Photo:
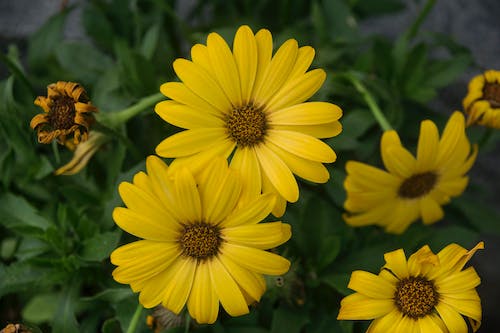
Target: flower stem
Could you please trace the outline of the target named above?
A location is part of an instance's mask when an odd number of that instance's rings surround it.
[[[147,109],[148,109],[165,98],[161,93],[157,93],[152,95],[145,97],[140,100],[135,104],[125,109],[119,111],[99,114],[101,115],[99,120],[102,124],[111,128],[116,128],[120,125],[126,123],[130,119]]]
[[[142,311],[143,308],[141,304],[139,303],[135,311],[128,328],[126,332],[127,333],[135,333]]]
[[[185,326],[184,333],[188,333],[189,331],[191,316],[190,318],[189,312],[186,311],[185,322]]]
[[[392,130],[392,127],[385,117],[372,95],[361,82],[353,73],[345,73],[343,76],[348,79],[362,96],[382,130],[385,131]]]

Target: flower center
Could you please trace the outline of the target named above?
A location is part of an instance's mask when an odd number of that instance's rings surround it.
[[[252,146],[261,142],[262,142],[267,130],[267,120],[265,114],[261,108],[256,107],[251,103],[231,110],[227,116],[226,121],[229,136],[240,146]]]
[[[436,291],[433,282],[421,277],[409,277],[398,282],[396,286],[396,291],[394,296],[396,305],[403,314],[411,318],[415,319],[423,317],[431,313],[434,307],[438,302],[439,295]]]
[[[216,226],[202,222],[193,224],[185,225],[181,235],[178,241],[179,241],[183,254],[201,260],[210,258],[218,253],[222,240],[220,233],[220,229]]]
[[[498,83],[486,83],[483,89],[483,93],[484,99],[488,101],[493,108],[500,108],[500,84]]]
[[[432,172],[424,172],[426,173],[415,174],[405,180],[404,181],[399,188],[398,195],[402,198],[412,199],[420,197],[430,192],[434,187],[437,181],[437,175]]]
[[[65,96],[57,96],[52,99],[52,103],[50,111],[48,115],[49,121],[53,129],[57,129],[61,130],[66,129],[70,129],[74,125],[74,121],[76,110],[75,111],[74,101],[72,98]]]

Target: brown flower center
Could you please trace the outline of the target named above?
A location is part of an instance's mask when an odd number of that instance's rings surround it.
[[[252,103],[248,104],[231,110],[227,116],[226,120],[226,124],[229,136],[239,145],[244,147],[247,146],[252,146],[262,142],[267,130],[267,121],[266,116],[262,109],[254,106]]]
[[[420,197],[430,192],[434,187],[437,181],[437,175],[433,172],[424,172],[426,173],[415,174],[403,181],[403,182],[399,188],[398,193],[399,197],[408,199],[412,199]]]
[[[488,101],[493,108],[500,108],[500,84],[495,82],[496,83],[490,83],[488,82],[484,85],[483,92],[484,99]]]
[[[60,129],[58,130],[70,129],[74,125],[74,121],[76,112],[73,99],[67,96],[58,96],[53,98],[50,111],[48,115],[49,121],[53,129]]]
[[[189,256],[194,258],[203,260],[212,257],[218,253],[222,240],[220,230],[217,226],[202,222],[193,224],[185,225],[180,237],[178,241],[181,247],[183,255]]]
[[[415,319],[423,317],[431,313],[434,307],[438,302],[439,296],[432,281],[430,281],[423,277],[409,277],[398,282],[396,286],[396,291],[394,296],[396,305],[401,312],[411,318]]]

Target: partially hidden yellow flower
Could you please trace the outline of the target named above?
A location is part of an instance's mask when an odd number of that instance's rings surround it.
[[[500,127],[500,71],[492,70],[488,70],[482,74],[474,77],[469,83],[468,88],[468,92],[463,101],[464,112],[468,114],[467,125],[476,124],[499,129]]]
[[[111,254],[111,262],[118,267],[113,272],[114,279],[120,283],[129,284],[134,292],[140,292],[139,301],[146,309],[161,305],[178,315],[186,303],[190,315],[200,323],[213,323],[217,318],[220,304],[230,316],[239,316],[249,312],[248,305],[260,300],[266,287],[263,275],[282,275],[288,271],[291,262],[276,254],[265,250],[284,244],[291,236],[290,225],[279,222],[260,223],[271,211],[275,201],[273,194],[261,194],[241,205],[242,184],[236,171],[228,168],[227,161],[219,157],[207,167],[209,171],[197,182],[188,169],[181,168],[170,177],[167,165],[157,157],[151,156],[146,160],[147,173],[140,172],[134,176],[133,183],[124,182],[119,185],[119,192],[127,208],[119,207],[114,209],[113,218],[124,231],[143,239],[120,247]]]
[[[106,141],[110,138],[103,133],[94,131],[90,131],[88,136],[88,140],[77,145],[72,158],[68,163],[64,165],[57,169],[54,173],[56,175],[73,175],[79,172],[86,166],[90,159]]]
[[[363,271],[354,271],[347,286],[356,292],[342,299],[337,320],[373,320],[366,333],[398,333],[402,332],[423,333],[468,333],[468,328],[463,316],[467,317],[475,333],[480,328],[482,315],[480,298],[475,288],[480,284],[480,278],[473,267],[463,268],[477,250],[485,248],[482,241],[469,251],[456,244],[449,244],[436,255],[426,245],[406,259],[405,252],[401,249],[384,254],[385,264],[378,275]]]
[[[436,125],[430,119],[421,122],[416,158],[402,146],[397,132],[393,130],[384,132],[380,145],[382,159],[387,171],[356,161],[348,161],[346,165],[347,176],[344,184],[347,194],[344,206],[348,213],[344,215],[345,221],[352,226],[380,225],[389,233],[403,233],[411,223],[421,218],[424,224],[432,224],[443,218],[444,214],[441,206],[448,203],[451,197],[459,196],[469,183],[466,174],[473,164],[477,155],[477,146],[471,147],[465,132],[465,122],[463,114],[457,111],[449,119],[440,139]]]
[[[209,33],[206,45],[197,44],[191,48],[191,60],[181,59],[174,60],[173,67],[181,82],[169,82],[162,85],[160,91],[171,99],[158,103],[155,110],[165,121],[187,130],[168,137],[157,146],[156,153],[162,157],[177,158],[171,165],[173,171],[180,165],[190,167],[195,173],[204,168],[206,163],[218,155],[231,158],[231,166],[242,174],[244,187],[250,188],[248,193],[272,192],[280,194],[272,214],[279,217],[284,213],[286,201],[293,202],[298,200],[299,190],[294,174],[311,182],[322,183],[329,181],[329,172],[323,164],[336,161],[335,151],[319,139],[337,136],[343,130],[339,121],[343,111],[337,106],[326,102],[306,102],[322,85],[327,75],[322,69],[308,70],[316,53],[311,46],[298,47],[297,40],[289,39],[273,54],[273,43],[271,33],[265,28],[254,34],[248,26],[241,26],[236,33],[232,50],[218,33]]]
[[[73,148],[81,142],[87,140],[89,128],[93,124],[94,120],[93,113],[98,111],[96,107],[92,105],[83,87],[77,83],[60,81],[47,86],[47,97],[43,96],[38,96],[33,104],[40,106],[45,112],[37,115],[31,120],[30,126],[37,131],[38,141],[41,143],[47,144],[56,139],[59,144],[66,144],[69,148]]]

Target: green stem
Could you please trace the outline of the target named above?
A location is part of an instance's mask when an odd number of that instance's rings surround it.
[[[351,73],[345,73],[344,77],[346,77],[353,85],[356,89],[362,96],[366,103],[369,107],[374,117],[383,131],[392,130],[392,127],[385,117],[372,95],[361,82],[356,76]]]
[[[126,123],[130,119],[147,109],[148,109],[165,98],[161,93],[158,93],[145,97],[140,100],[135,104],[125,109],[119,111],[101,114],[99,121],[106,126],[112,128],[116,128],[120,125]]]
[[[128,328],[126,332],[127,333],[135,333],[142,311],[143,308],[141,304],[139,303],[135,311]]]
[[[436,0],[428,0],[425,4],[422,10],[419,14],[417,18],[410,27],[407,31],[407,38],[410,39],[414,38],[428,14],[434,6],[436,2]]]
[[[186,311],[185,324],[185,326],[184,333],[188,333],[189,331],[190,324],[191,318],[189,314],[190,313]]]
[[[56,140],[55,140],[53,141],[52,142],[52,148],[55,160],[57,165],[59,165],[61,163],[61,159],[60,157],[58,144]]]

